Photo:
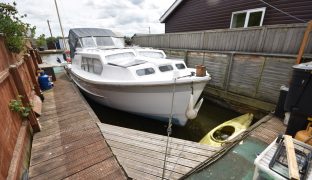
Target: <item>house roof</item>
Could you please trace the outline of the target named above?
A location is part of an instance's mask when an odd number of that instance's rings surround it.
[[[176,0],[169,8],[160,18],[160,22],[163,23],[164,23],[164,22],[175,9],[181,4],[183,0]]]

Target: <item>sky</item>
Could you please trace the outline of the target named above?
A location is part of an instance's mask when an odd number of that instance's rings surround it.
[[[68,36],[69,29],[72,28],[89,27],[104,28],[113,30],[127,36],[131,36],[136,33],[143,34],[149,34],[149,27],[152,34],[164,33],[164,25],[159,22],[160,18],[164,13],[172,4],[176,0],[82,0],[78,1],[74,0],[57,0],[59,10],[64,31],[64,36]],[[54,0],[15,0],[19,14],[27,14],[27,17],[22,20],[26,22],[36,26],[36,38],[41,34],[45,34],[48,38],[50,35],[47,22],[49,19],[53,37],[54,36],[61,36],[61,32],[57,16]],[[13,0],[1,0],[1,2],[10,3],[12,4]]]

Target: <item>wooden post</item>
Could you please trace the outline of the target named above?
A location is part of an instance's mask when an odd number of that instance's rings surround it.
[[[289,179],[294,180],[298,180],[300,179],[298,165],[297,163],[295,151],[293,142],[292,137],[288,135],[284,135],[285,141],[284,139],[286,149],[287,161],[288,163]]]
[[[18,71],[18,69],[16,65],[10,65],[10,66],[9,70],[13,78],[14,82],[15,85],[19,94],[23,96],[23,98],[21,99],[24,106],[28,106],[30,105],[30,101],[28,97],[24,87],[23,84],[22,80]],[[30,114],[29,112],[28,118],[32,127],[35,133],[40,131],[40,127],[34,112],[31,108]]]
[[[36,70],[34,70],[31,63],[31,59],[30,59],[29,55],[24,55],[24,59],[26,63],[27,67],[29,71],[30,77],[31,77],[35,92],[42,100],[43,96],[40,89],[36,76]]]
[[[228,87],[230,82],[230,79],[232,68],[233,63],[234,59],[235,52],[232,52],[230,55],[229,64],[228,62],[227,68],[226,75],[225,73],[226,78],[224,82],[223,87],[226,92],[228,91]]]
[[[307,43],[309,36],[310,31],[311,33],[312,27],[312,21],[311,19],[308,23],[307,27],[305,31],[304,36],[302,40],[300,48],[298,54],[296,61],[296,64],[300,64],[301,62],[302,57],[307,44]]]
[[[36,71],[39,70],[37,58],[35,54],[34,50],[29,50],[29,52],[31,56],[33,62],[35,66]]]
[[[35,53],[37,57],[38,63],[38,64],[42,64],[42,59],[38,51],[36,50],[35,49]]]

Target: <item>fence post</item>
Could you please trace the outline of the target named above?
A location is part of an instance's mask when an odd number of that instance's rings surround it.
[[[24,87],[23,84],[22,80],[18,71],[18,69],[16,65],[10,65],[10,66],[9,70],[13,78],[15,86],[16,86],[18,93],[18,94],[23,96],[23,98],[21,98],[23,105],[26,106],[30,105],[30,101],[28,97]],[[35,115],[33,110],[31,108],[30,114],[29,112],[28,118],[32,127],[35,133],[40,131],[40,126]]]
[[[309,35],[312,29],[312,20],[310,20],[305,31],[301,44],[297,57],[296,62],[296,64],[300,64],[301,62],[302,57],[308,41]]]
[[[204,30],[201,34],[200,50],[201,49],[202,50],[204,46],[204,32],[205,34]]]
[[[42,94],[40,89],[39,86],[36,76],[36,70],[34,70],[32,66],[30,57],[29,57],[30,55],[28,54],[26,55],[24,55],[24,60],[26,63],[30,76],[31,77],[34,88],[35,91],[38,96],[42,99],[43,99],[43,94]]]
[[[36,71],[39,70],[38,62],[36,56],[34,52],[35,51],[31,49],[30,51],[29,49],[29,52],[31,56],[31,57],[36,69]]]
[[[257,49],[258,52],[263,52],[263,50],[266,38],[267,32],[267,27],[265,27],[267,26],[263,27],[260,37],[259,42],[258,40],[259,43]]]
[[[230,79],[232,68],[234,58],[234,54],[236,53],[232,52],[230,56],[229,64],[228,65],[227,69],[226,78],[224,84],[224,88],[226,92],[228,91],[228,87],[230,82]]]
[[[257,94],[259,89],[261,80],[263,75],[263,73],[266,63],[267,58],[265,56],[264,61],[261,66],[260,74],[257,80],[256,85],[256,89],[253,97],[256,97]]]
[[[42,64],[42,59],[38,51],[36,50],[35,49],[35,53],[37,57],[38,63],[38,64]]]

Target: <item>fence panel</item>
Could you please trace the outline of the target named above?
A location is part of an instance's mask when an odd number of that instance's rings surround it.
[[[263,56],[243,55],[234,55],[233,59],[233,63],[230,76],[229,84],[229,88],[228,90],[234,93],[247,96],[252,97],[256,94],[257,86],[258,81],[261,75],[261,70],[264,63],[265,58]]]
[[[288,82],[291,77],[292,71],[292,67],[296,60],[295,58],[284,58],[270,57],[266,57],[266,59],[261,79],[257,93],[256,98],[261,99],[268,102],[276,103],[278,99],[279,95],[279,90],[282,85],[287,85],[290,83]]]
[[[229,51],[252,52],[257,52],[281,54],[297,54],[299,50],[300,46],[306,26],[306,24],[291,24],[289,25],[273,25],[269,26],[245,28],[212,30],[195,32],[173,33],[154,35],[139,35],[134,37],[134,43],[141,46],[146,46],[158,48],[187,49],[189,49],[219,51]],[[312,39],[310,34],[308,43],[305,52],[306,54],[312,53]]]
[[[3,157],[0,159],[1,175],[3,177],[7,177],[10,164],[12,158],[15,145],[21,124],[21,119],[18,114],[11,111],[8,106],[11,99],[15,99],[17,95],[16,90],[14,85],[12,84],[13,80],[12,80],[9,75],[7,78],[3,80],[0,84],[0,94],[1,98],[0,105],[1,108],[0,119],[1,124],[0,129],[0,145],[1,143],[0,152],[0,157]]]
[[[204,65],[205,65],[207,70],[210,74],[212,79],[209,82],[209,86],[215,87],[223,89],[225,88],[225,83],[227,76],[226,77],[227,73],[228,67],[230,60],[230,55],[217,53],[205,53],[204,56]]]

